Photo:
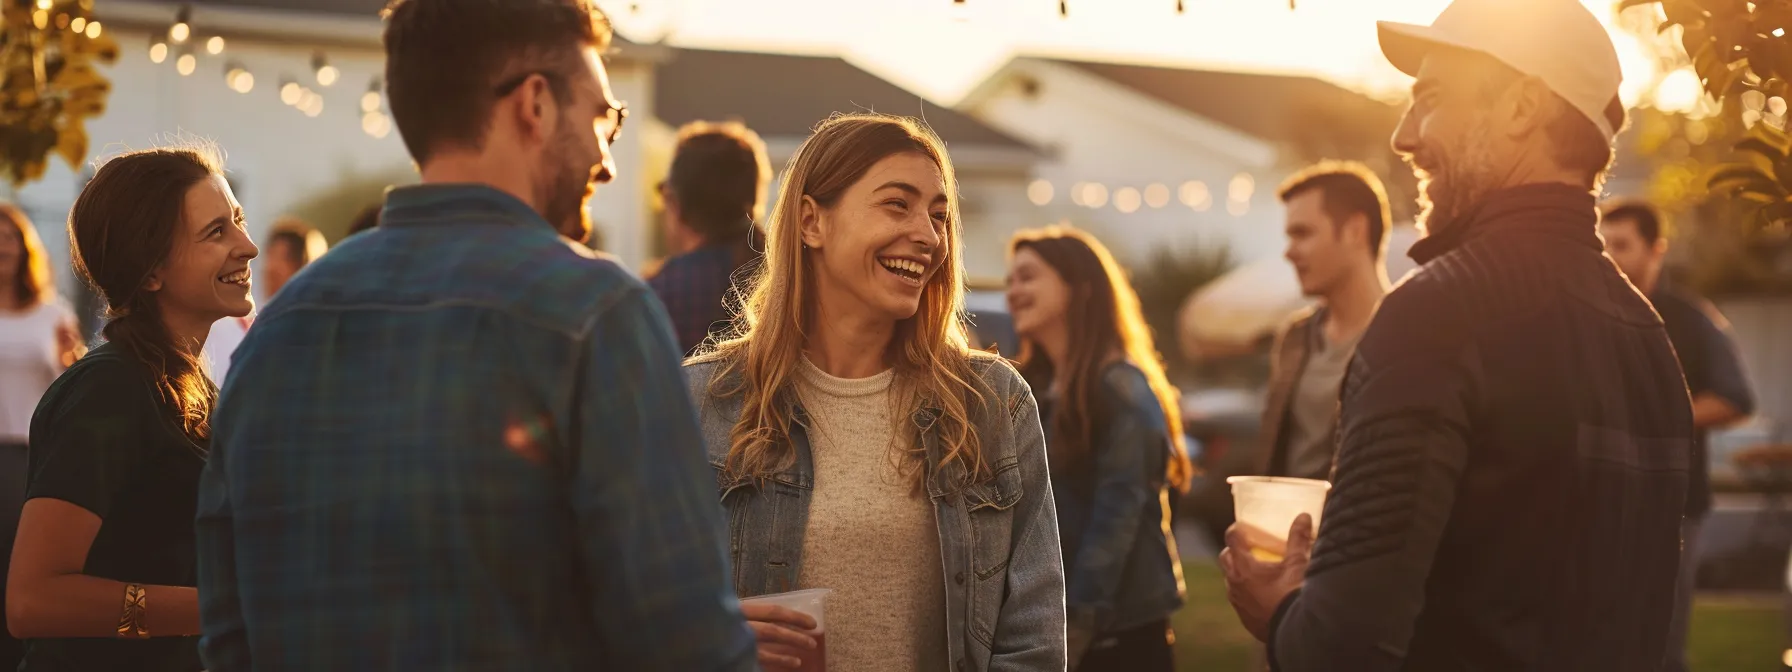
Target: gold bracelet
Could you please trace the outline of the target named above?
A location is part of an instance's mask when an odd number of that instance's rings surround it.
[[[147,605],[147,591],[139,584],[128,584],[125,588],[123,609],[117,630],[118,638],[135,639],[147,639],[149,634],[143,620]]]

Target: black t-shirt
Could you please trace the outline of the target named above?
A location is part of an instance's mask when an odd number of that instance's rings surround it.
[[[197,586],[194,525],[198,480],[204,461],[204,447],[186,438],[173,407],[163,402],[147,367],[119,347],[107,343],[94,349],[60,376],[43,395],[30,424],[28,499],[46,497],[69,502],[95,513],[103,522],[89,550],[83,574],[143,585]],[[202,669],[195,637],[156,637],[148,639],[76,638],[28,640],[22,672],[107,671],[195,672]]]

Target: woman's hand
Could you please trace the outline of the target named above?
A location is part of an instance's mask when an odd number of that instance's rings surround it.
[[[743,603],[741,607],[758,642],[758,657],[762,666],[770,672],[795,672],[801,665],[802,652],[815,650],[818,645],[816,639],[809,634],[817,625],[813,618],[801,612],[784,607],[766,604]]]

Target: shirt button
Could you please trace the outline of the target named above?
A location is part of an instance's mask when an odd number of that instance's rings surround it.
[[[955,583],[962,585],[965,583],[965,578],[964,573],[961,571],[955,574],[954,579]]]

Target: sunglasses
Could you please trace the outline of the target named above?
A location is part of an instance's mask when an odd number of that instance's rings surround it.
[[[523,73],[504,81],[494,88],[493,93],[499,98],[507,97],[534,76],[540,76],[547,80],[556,88],[563,89],[567,88],[565,78],[558,73],[544,70],[538,70]],[[620,102],[612,104],[605,100],[606,108],[604,112],[605,119],[604,124],[608,130],[606,137],[608,144],[615,144],[619,139],[624,123],[628,116],[627,104]]]

